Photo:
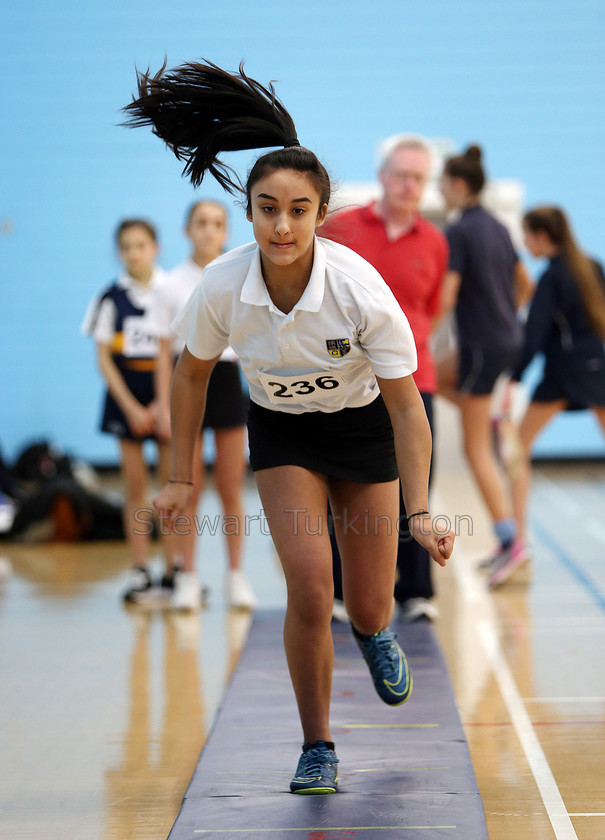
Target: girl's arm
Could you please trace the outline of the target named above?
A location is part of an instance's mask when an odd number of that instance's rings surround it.
[[[434,326],[455,308],[459,292],[461,281],[461,276],[458,271],[448,270],[444,277],[441,291],[439,311]]]
[[[194,356],[185,348],[176,366],[172,380],[170,405],[171,413],[172,448],[172,480],[160,492],[153,502],[162,522],[169,525],[175,517],[182,513],[188,503],[192,490],[193,461],[196,441],[199,436],[205,410],[207,389],[210,376],[219,356],[209,360],[201,360]]]
[[[154,420],[152,411],[139,403],[127,386],[120,372],[114,362],[112,356],[111,345],[99,341],[97,345],[97,359],[99,368],[111,395],[123,412],[130,428],[136,436],[143,436],[152,432],[154,427]]]
[[[532,300],[525,326],[524,341],[519,361],[513,372],[512,378],[519,381],[524,371],[537,353],[544,349],[550,333],[555,327],[554,314],[557,308],[557,298],[555,286],[552,276],[547,270],[540,280]]]
[[[172,342],[171,338],[160,338],[154,381],[157,405],[157,427],[159,436],[165,440],[169,440],[171,436],[170,419],[170,386],[173,373]]]
[[[519,260],[515,265],[513,274],[514,288],[514,293],[515,305],[517,310],[521,309],[529,303],[535,291],[535,286],[524,264]]]
[[[448,533],[438,532],[433,526],[432,519],[428,511],[428,480],[432,445],[431,434],[423,402],[411,375],[396,379],[376,378],[389,413],[394,432],[395,446],[405,508],[409,518],[408,527],[414,539],[426,549],[436,562],[443,566],[452,553],[454,535],[451,529]],[[427,515],[411,516],[418,511],[427,511]]]

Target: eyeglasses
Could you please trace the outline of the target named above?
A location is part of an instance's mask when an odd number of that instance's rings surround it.
[[[392,179],[402,183],[409,181],[417,185],[424,185],[428,179],[427,175],[423,173],[406,170],[394,170],[386,168],[386,174]]]

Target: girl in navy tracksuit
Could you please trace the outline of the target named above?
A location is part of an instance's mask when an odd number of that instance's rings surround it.
[[[521,537],[524,538],[526,505],[530,480],[530,455],[536,437],[549,421],[561,410],[591,409],[605,432],[605,358],[603,342],[605,338],[605,281],[602,266],[581,252],[573,237],[567,218],[558,207],[539,207],[527,213],[523,221],[526,247],[534,256],[548,258],[549,265],[540,279],[529,312],[521,356],[512,376],[518,381],[536,353],[543,353],[545,358],[543,377],[535,390],[520,429],[520,435],[525,455],[523,466],[513,485],[513,499]]]

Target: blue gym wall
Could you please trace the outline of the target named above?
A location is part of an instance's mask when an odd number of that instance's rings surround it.
[[[568,209],[583,247],[604,259],[605,204],[604,30],[605,8],[600,0],[472,0],[412,3],[407,0],[309,0],[293,3],[235,0],[161,3],[156,0],[124,0],[120,4],[67,0],[62,3],[2,0],[0,42],[2,131],[0,135],[0,277],[0,447],[10,460],[31,438],[48,437],[68,451],[96,462],[116,462],[115,442],[96,431],[102,384],[95,367],[93,345],[78,333],[83,314],[92,294],[115,276],[118,269],[112,238],[117,221],[126,216],[143,215],[157,224],[162,240],[161,264],[168,269],[183,258],[187,248],[181,231],[183,213],[195,193],[180,177],[180,165],[149,130],[128,131],[116,125],[134,87],[134,69],[206,57],[231,70],[245,58],[247,72],[261,81],[277,80],[277,91],[295,118],[302,142],[317,151],[337,181],[372,180],[376,140],[405,130],[450,139],[459,147],[474,139],[485,146],[487,167],[494,178],[518,178],[525,184],[527,203],[558,202]],[[539,455],[604,455],[605,448],[592,418],[583,413],[558,419],[539,441]],[[252,238],[240,206],[232,206],[231,246]],[[221,199],[220,189],[210,180],[199,193]],[[244,171],[254,155],[238,154],[232,160]]]

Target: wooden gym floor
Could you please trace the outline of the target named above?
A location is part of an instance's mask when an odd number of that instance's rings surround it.
[[[223,595],[224,554],[220,534],[204,534],[199,545],[199,574],[211,590],[209,605],[199,615],[127,610],[119,603],[130,561],[121,543],[21,545],[0,543],[5,575],[0,582],[0,834],[1,840],[164,840],[174,820],[228,678],[248,633],[250,615],[226,610]],[[432,507],[463,519],[454,557],[445,570],[434,568],[440,617],[434,625],[448,666],[485,808],[490,840],[604,840],[605,826],[605,464],[536,466],[531,505],[534,557],[532,564],[501,590],[490,594],[474,566],[492,547],[488,520],[461,456],[455,415],[440,403],[437,474]],[[261,521],[251,519],[246,549],[246,570],[263,608],[284,608],[285,589],[276,556]],[[246,489],[248,516],[261,514],[252,479]],[[219,510],[214,492],[207,493],[202,510],[212,523]]]

